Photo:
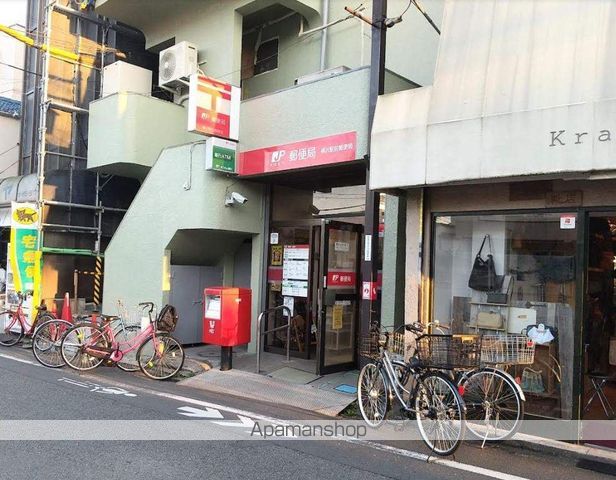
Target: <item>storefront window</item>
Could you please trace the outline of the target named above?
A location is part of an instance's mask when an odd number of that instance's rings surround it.
[[[515,366],[508,369],[526,392],[526,413],[548,417],[572,418],[574,343],[576,239],[576,216],[572,214],[546,213],[529,214],[436,216],[434,222],[434,248],[433,318],[450,327],[453,333],[514,334],[526,334],[533,325],[543,334],[536,347],[534,364]],[[475,260],[479,252],[483,261],[493,260],[493,266]]]

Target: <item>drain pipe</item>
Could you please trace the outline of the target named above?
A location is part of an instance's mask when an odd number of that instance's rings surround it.
[[[187,179],[183,186],[184,190],[190,190],[192,186],[192,172],[193,154],[194,148],[198,145],[206,144],[206,140],[200,140],[202,141],[197,141],[191,144],[189,152],[188,178]]]
[[[328,38],[328,28],[324,28],[321,33],[321,43],[320,66],[320,71],[324,71],[326,68],[327,42]],[[322,14],[323,20],[322,24],[327,26],[329,19],[329,0],[322,0]]]

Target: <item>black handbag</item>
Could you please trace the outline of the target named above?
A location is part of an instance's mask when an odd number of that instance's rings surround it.
[[[468,284],[469,287],[474,290],[488,292],[495,291],[498,287],[494,261],[492,253],[492,247],[490,235],[485,235],[480,248],[475,258],[469,279]],[[486,240],[488,241],[490,253],[487,256],[485,260],[482,257],[482,253]]]

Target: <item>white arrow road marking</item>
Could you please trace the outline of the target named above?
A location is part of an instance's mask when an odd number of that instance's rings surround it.
[[[238,427],[242,428],[247,427],[252,428],[254,425],[254,421],[250,418],[241,415],[237,415],[239,420],[240,421],[218,421],[212,422],[222,426],[234,427]]]
[[[205,418],[211,418],[222,419],[225,417],[218,410],[206,407],[205,410],[191,407],[188,406],[178,407],[178,414],[190,417]]]

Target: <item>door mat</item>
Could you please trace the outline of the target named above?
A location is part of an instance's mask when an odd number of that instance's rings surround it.
[[[352,385],[342,384],[335,387],[335,390],[344,393],[349,394],[353,394],[353,395],[357,393],[357,387]]]
[[[321,377],[314,374],[293,368],[289,367],[283,367],[268,374],[270,377],[283,380],[291,383],[300,384],[307,384]]]

